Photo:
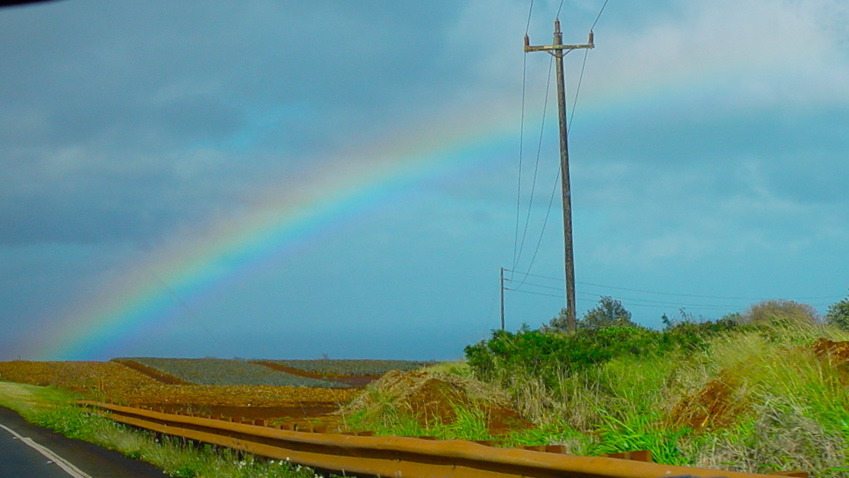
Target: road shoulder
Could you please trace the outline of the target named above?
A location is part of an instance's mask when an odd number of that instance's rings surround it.
[[[51,450],[93,478],[159,478],[163,477],[163,471],[149,464],[126,457],[117,452],[75,439],[71,439],[46,429],[34,425],[26,421],[14,411],[0,406],[0,423],[24,437],[28,437],[38,444]],[[4,429],[1,433],[7,433]]]

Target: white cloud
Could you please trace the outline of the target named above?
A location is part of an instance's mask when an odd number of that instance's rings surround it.
[[[594,79],[585,87],[589,95],[631,95],[641,91],[668,90],[670,86],[688,87],[691,94],[707,87],[712,101],[739,108],[746,105],[828,103],[849,101],[849,57],[842,46],[846,40],[846,29],[832,28],[835,9],[845,15],[846,7],[837,2],[803,2],[752,0],[745,2],[722,0],[709,2],[675,2],[673,10],[642,18],[644,23],[631,25],[620,20],[628,14],[620,11],[614,25],[607,24],[603,33],[597,33],[597,49],[592,52]],[[613,4],[607,16],[618,15]],[[626,4],[632,8],[641,8],[636,4]]]

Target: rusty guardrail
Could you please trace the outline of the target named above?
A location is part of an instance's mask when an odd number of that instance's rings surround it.
[[[771,475],[723,471],[666,465],[607,457],[585,457],[520,449],[496,448],[472,442],[455,440],[438,441],[418,438],[361,436],[338,433],[318,433],[288,430],[232,422],[202,417],[181,415],[89,401],[80,401],[85,405],[108,411],[108,417],[115,421],[157,432],[236,449],[258,455],[339,473],[412,478],[509,478],[524,477],[543,478],[566,477],[593,478],[655,478],[679,476],[743,478],[767,478]],[[777,475],[808,476],[803,472],[784,472]]]

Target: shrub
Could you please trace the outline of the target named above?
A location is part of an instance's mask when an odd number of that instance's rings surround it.
[[[820,322],[816,310],[810,305],[782,299],[765,301],[752,305],[745,314],[741,315],[741,323],[745,325],[766,326],[777,325],[809,326]]]
[[[666,326],[663,332],[662,341],[666,349],[680,348],[686,350],[702,350],[707,348],[709,339],[722,334],[726,334],[741,327],[735,319],[737,317],[728,317],[712,321],[709,320],[700,322],[695,322],[687,320],[679,322],[666,322]]]
[[[600,329],[610,327],[635,327],[638,325],[631,321],[632,313],[625,309],[621,302],[608,296],[604,296],[599,300],[599,304],[594,308],[586,312],[583,317],[577,320],[576,323],[578,329]],[[548,325],[543,329],[559,331],[568,331],[566,309],[563,309],[557,317],[551,319]]]
[[[520,374],[541,379],[547,387],[554,388],[562,374],[584,370],[591,366],[622,356],[644,356],[660,352],[663,347],[662,333],[640,327],[608,327],[597,329],[582,329],[573,334],[541,331],[521,330],[516,333],[494,331],[491,339],[465,348],[467,361],[477,377],[483,380],[508,385],[513,375]]]
[[[845,330],[849,330],[849,297],[834,304],[830,305],[825,316],[826,323],[840,328]]]

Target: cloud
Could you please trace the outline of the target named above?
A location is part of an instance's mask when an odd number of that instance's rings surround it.
[[[383,5],[379,8],[316,2],[309,6],[260,1],[242,5],[211,4],[201,7],[154,1],[140,6],[119,6],[108,2],[60,3],[48,9],[21,9],[1,18],[7,85],[0,94],[0,153],[4,159],[0,214],[9,226],[0,231],[0,243],[120,241],[145,242],[190,222],[202,223],[251,201],[252,184],[290,177],[306,159],[372,142],[389,125],[410,121],[437,101],[451,81],[448,67],[432,54],[456,7],[450,2],[436,8],[412,5]]]
[[[806,105],[849,100],[849,95],[843,86],[849,78],[849,58],[842,47],[848,36],[845,27],[837,28],[833,21],[837,10],[845,16],[847,8],[839,2],[803,2],[755,0],[743,3],[730,1],[704,2],[673,2],[670,10],[639,18],[639,24],[624,24],[625,15],[609,13],[597,35],[598,48],[593,53],[593,70],[605,73],[586,85],[587,95],[607,95],[618,90],[622,96],[642,91],[666,90],[670,84],[688,87],[695,98],[703,97],[714,107],[738,108],[783,105]],[[627,45],[627,48],[604,48],[612,44]]]

